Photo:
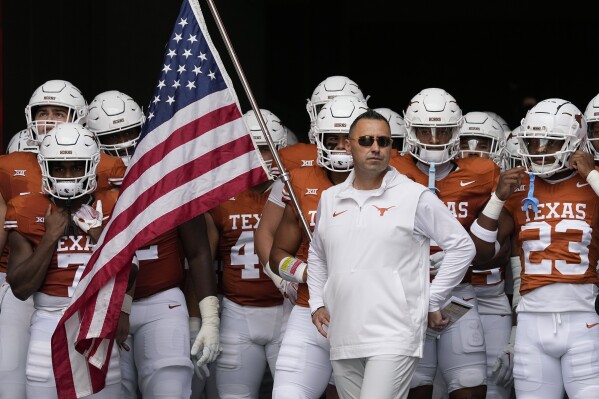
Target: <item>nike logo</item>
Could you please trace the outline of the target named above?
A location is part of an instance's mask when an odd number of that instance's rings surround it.
[[[460,181],[460,186],[465,187],[463,186],[467,186],[471,184],[475,183],[475,181],[463,182],[465,181]]]
[[[579,188],[586,186],[590,185],[588,184],[590,183],[586,183],[580,184],[582,183],[578,182],[577,181],[576,186]]]
[[[373,205],[379,212],[381,217],[384,216],[385,212],[389,210],[390,209],[394,208],[396,206],[392,206],[387,208],[381,208],[375,205]]]
[[[182,304],[179,304],[175,305],[168,305],[169,309],[173,309],[174,308],[182,306],[180,305]]]
[[[336,211],[333,213],[333,217],[335,217],[340,215],[346,212],[347,212],[347,210],[343,210],[345,211],[337,212]]]
[[[473,297],[463,297],[462,299],[465,301],[469,301],[475,298]]]
[[[594,323],[590,324],[588,323],[587,322],[586,327],[590,329],[591,328],[595,326],[599,325],[599,323]]]

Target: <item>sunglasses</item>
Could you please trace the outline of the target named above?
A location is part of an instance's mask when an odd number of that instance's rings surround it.
[[[367,147],[371,147],[374,143],[376,141],[379,147],[386,147],[390,146],[392,142],[392,137],[382,136],[374,137],[376,136],[364,135],[366,136],[361,136],[353,140],[356,140],[360,146]]]

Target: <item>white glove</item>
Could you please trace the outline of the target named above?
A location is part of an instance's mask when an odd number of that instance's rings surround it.
[[[202,318],[202,322],[200,330],[196,337],[191,350],[191,355],[197,357],[201,348],[202,353],[197,362],[197,366],[199,367],[212,362],[216,359],[222,350],[219,343],[219,329],[220,321],[218,313],[219,307],[219,299],[215,296],[207,296],[199,302],[199,306]]]
[[[103,217],[101,200],[97,200],[96,209],[86,204],[81,205],[80,209],[76,213],[72,215],[72,219],[83,232],[87,233],[90,229],[102,226]]]
[[[513,382],[514,350],[516,331],[516,326],[513,326],[511,331],[510,340],[498,357],[493,368],[492,373],[495,377],[496,384],[505,387],[506,389],[510,387]]]
[[[431,276],[436,276],[443,261],[445,256],[445,251],[440,251],[436,253],[431,255],[430,256],[430,272]]]
[[[201,324],[201,319],[197,317],[189,317],[189,329],[191,344],[192,347],[200,330]],[[198,366],[193,358],[194,368],[194,373],[199,379],[203,381],[209,377],[210,373],[208,368],[206,364]]]
[[[284,297],[288,299],[292,305],[295,305],[297,297],[298,284],[293,282],[287,281],[283,279],[274,273],[270,268],[268,262],[263,268],[264,273],[269,276],[275,285]]]

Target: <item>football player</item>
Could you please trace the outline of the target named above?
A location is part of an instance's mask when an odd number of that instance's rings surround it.
[[[489,159],[479,157],[471,158],[457,158],[460,143],[459,132],[463,122],[462,112],[454,97],[441,88],[426,88],[412,98],[404,114],[404,119],[408,132],[406,139],[409,152],[394,165],[400,172],[425,185],[441,199],[462,225],[467,229],[490,196],[500,169]],[[409,398],[432,398],[433,382],[436,372],[441,372],[447,384],[450,398],[470,397],[484,399],[486,394],[486,361],[483,329],[477,309],[477,299],[470,281],[472,273],[470,269],[462,282],[450,294],[470,303],[474,306],[460,319],[442,332],[438,338],[427,338],[425,342],[424,355],[420,360],[411,384]],[[436,273],[437,264],[442,261],[443,253],[431,242],[431,280]]]
[[[308,288],[306,283],[307,269],[306,263],[310,241],[305,233],[286,188],[284,194],[285,207],[283,217],[276,231],[270,257],[270,270],[284,279],[299,284],[296,306],[291,311],[277,362],[273,391],[273,398],[301,397],[317,399],[327,390],[327,398],[336,397],[329,352],[329,342],[314,328],[311,317]],[[325,104],[318,114],[314,128],[315,139],[318,151],[317,165],[307,168],[299,168],[292,170],[290,178],[293,191],[298,194],[298,200],[303,216],[313,231],[318,203],[322,190],[344,181],[353,167],[352,156],[345,151],[345,140],[349,133],[349,128],[354,119],[368,108],[366,103],[352,96],[337,96]]]
[[[33,296],[35,310],[31,319],[26,371],[26,397],[45,398],[57,398],[51,355],[51,337],[71,298],[116,200],[117,192],[110,190],[97,191],[96,169],[100,158],[99,146],[93,133],[77,123],[61,123],[49,132],[45,132],[40,144],[38,159],[42,173],[42,193],[34,192],[14,197],[9,201],[6,216],[5,227],[9,232],[10,252],[7,279],[16,298],[24,301]],[[120,390],[119,356],[115,344],[108,368],[105,389],[90,397],[103,398],[115,398]],[[117,335],[116,341],[120,343],[126,337]],[[121,319],[118,330],[122,331]]]
[[[41,191],[42,176],[36,153],[40,142],[48,131],[62,123],[67,122],[82,124],[87,116],[87,103],[79,90],[70,82],[63,80],[50,80],[38,87],[33,93],[25,110],[29,134],[31,139],[26,142],[27,146],[0,158],[0,222],[4,223],[7,201],[26,193],[37,193]],[[29,325],[33,307],[32,299],[21,301],[17,300],[7,285],[0,296],[0,361],[0,384],[10,398],[25,398],[25,365],[29,335]],[[120,159],[101,154],[95,173],[98,191],[114,188],[111,182],[120,183],[126,168]],[[5,275],[8,257],[7,232],[0,230],[0,246],[3,250],[0,260],[0,275]]]
[[[562,398],[565,391],[569,397],[593,397],[599,388],[599,374],[591,371],[599,368],[599,317],[595,311],[598,279],[596,267],[599,256],[599,238],[594,227],[599,221],[599,206],[594,188],[597,176],[592,155],[581,151],[587,138],[587,123],[582,113],[575,105],[563,99],[551,98],[540,102],[528,111],[517,134],[524,166],[502,172],[496,191],[471,229],[478,252],[489,257],[496,246],[516,235],[516,247],[520,249],[521,268],[520,281],[520,299],[516,309],[518,326],[515,339],[514,370],[515,391],[518,398]]]
[[[216,384],[220,398],[258,398],[260,388],[267,364],[274,377],[276,361],[281,343],[283,329],[290,310],[290,302],[284,302],[283,295],[287,295],[287,286],[293,284],[275,276],[276,284],[264,271],[255,252],[254,236],[262,211],[274,180],[268,180],[241,193],[212,209],[206,216],[212,251],[221,261],[223,270],[222,279],[223,295],[220,336],[223,351],[216,361]],[[273,156],[268,146],[265,134],[261,129],[254,110],[244,113],[244,119],[269,171],[273,171]],[[268,110],[260,109],[276,151],[286,146],[287,139],[286,129],[277,116]],[[295,296],[296,287],[288,291]]]
[[[132,298],[132,306],[128,318],[130,329],[125,344],[130,350],[121,351],[122,397],[134,398],[138,388],[144,398],[190,398],[193,368],[189,354],[191,345],[205,339],[205,351],[198,361],[200,367],[214,360],[218,354],[218,330],[219,322],[215,275],[212,267],[205,218],[203,214],[157,237],[136,252],[139,268]],[[90,104],[89,127],[99,138],[102,149],[118,157],[128,165],[135,150],[144,116],[138,104],[129,96],[119,91],[112,90],[98,94]],[[197,337],[190,338],[189,317],[185,299],[182,289],[185,259],[189,265],[190,273],[202,313],[203,327],[196,331]]]

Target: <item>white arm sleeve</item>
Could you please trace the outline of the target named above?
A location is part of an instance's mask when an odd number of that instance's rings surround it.
[[[324,305],[323,298],[323,289],[328,276],[326,257],[318,232],[322,203],[322,196],[319,202],[314,232],[312,240],[310,244],[308,255],[308,276],[307,281],[310,297],[309,301],[311,312],[313,312]]]
[[[419,233],[435,241],[440,248],[445,251],[445,257],[430,287],[429,312],[439,310],[446,298],[454,287],[461,282],[475,254],[475,246],[468,233],[447,208],[443,202],[430,192],[426,191],[422,194],[416,211],[415,224],[415,233]]]

